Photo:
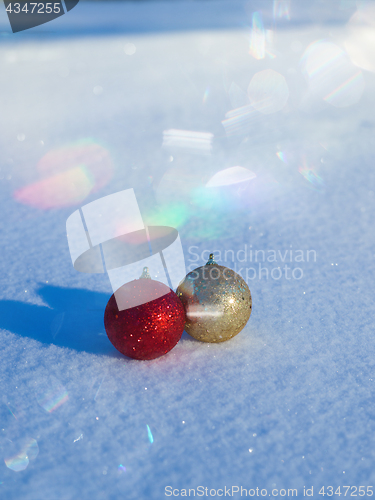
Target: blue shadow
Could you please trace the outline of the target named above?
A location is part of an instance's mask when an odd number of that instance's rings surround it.
[[[18,301],[5,300],[0,302],[0,327],[16,334],[36,340],[45,344],[51,344],[89,353],[102,354],[118,357],[120,355],[112,345],[105,332],[104,323],[104,311],[110,295],[81,289],[72,289],[42,285],[37,291],[49,307],[36,305]]]

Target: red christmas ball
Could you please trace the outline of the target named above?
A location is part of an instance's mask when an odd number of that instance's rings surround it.
[[[185,313],[182,303],[175,293],[167,286],[157,281],[147,278],[140,278],[122,286],[112,295],[107,304],[104,315],[104,324],[109,339],[116,349],[125,355],[135,359],[144,360],[151,360],[166,354],[177,344],[183,332],[185,323]],[[121,311],[117,304],[120,304]]]

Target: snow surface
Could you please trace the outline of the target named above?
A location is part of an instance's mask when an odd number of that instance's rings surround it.
[[[237,485],[248,489],[297,488],[301,498],[304,486],[314,488],[314,499],[322,486],[374,485],[375,425],[374,250],[375,180],[373,159],[375,75],[363,70],[364,92],[354,105],[339,108],[310,93],[300,60],[309,43],[325,38],[343,48],[347,22],[356,9],[356,2],[291,2],[290,15],[273,19],[272,3],[263,3],[263,23],[274,33],[269,55],[259,60],[248,53],[253,11],[260,10],[260,2],[81,2],[70,13],[46,25],[13,36],[3,7],[0,11],[1,192],[0,411],[0,498],[35,500],[106,499],[163,499],[166,485],[178,489],[204,487],[217,489]],[[222,251],[221,263],[245,274],[248,267],[259,268],[236,253],[244,249],[276,250],[277,262],[261,263],[270,270],[284,265],[278,252],[302,249],[305,262],[289,262],[289,267],[303,269],[302,279],[248,278],[254,308],[246,328],[232,340],[218,345],[199,343],[186,334],[167,356],[143,363],[122,357],[109,343],[103,327],[103,310],[112,292],[107,274],[79,274],[71,264],[65,229],[66,218],[85,203],[127,188],[134,188],[145,221],[165,223],[182,213],[177,223],[189,269],[202,264],[209,251]],[[109,151],[115,172],[107,184],[73,205],[45,210],[17,202],[14,192],[39,180],[37,164],[46,153],[88,137]],[[281,111],[265,115],[252,109],[245,93],[254,73],[268,69],[281,73],[289,87],[289,101]],[[212,154],[162,148],[163,131],[172,129],[214,133]],[[220,187],[219,202],[211,200],[204,185],[218,172],[238,165],[255,173],[241,191],[239,182]],[[227,126],[226,113],[243,105],[247,114],[239,128]],[[26,468],[16,473],[3,462],[17,455]],[[224,250],[233,250],[234,258],[224,261]]]

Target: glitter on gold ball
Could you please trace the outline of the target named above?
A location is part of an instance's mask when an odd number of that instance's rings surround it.
[[[200,267],[189,273],[178,287],[176,292],[184,306],[186,313],[185,331],[197,340],[214,343],[226,341],[238,334],[244,327],[249,319],[252,308],[252,300],[249,287],[239,274],[228,268],[217,264],[212,253],[209,260],[205,266]]]

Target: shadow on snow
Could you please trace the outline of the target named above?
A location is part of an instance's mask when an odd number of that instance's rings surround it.
[[[43,343],[55,345],[96,354],[119,355],[108,339],[104,326],[104,311],[110,295],[103,293],[80,289],[72,289],[44,285],[37,291],[49,307],[36,305],[17,301],[0,301],[0,327],[20,335],[31,338]]]

